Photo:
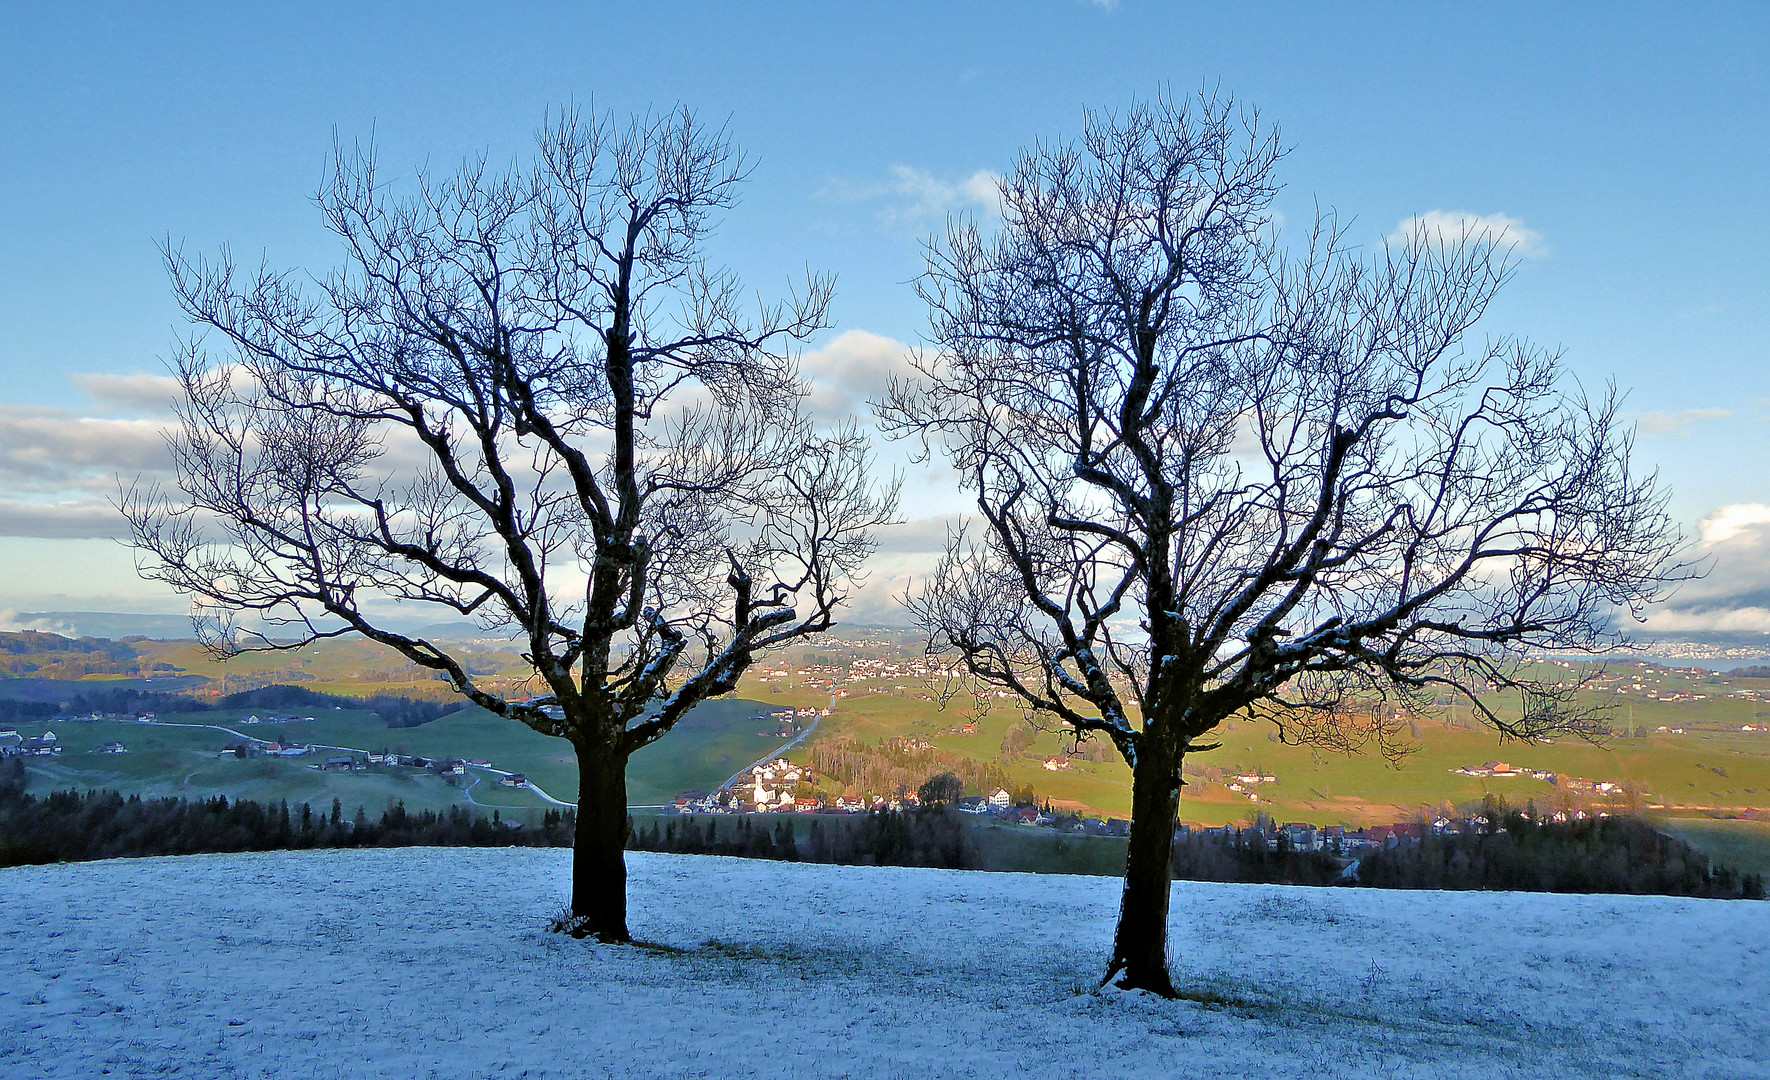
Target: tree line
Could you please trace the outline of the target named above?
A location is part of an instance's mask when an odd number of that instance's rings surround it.
[[[1648,821],[1616,817],[1564,822],[1533,823],[1521,813],[1507,816],[1504,829],[1491,828],[1457,835],[1427,836],[1417,845],[1380,850],[1360,859],[1356,872],[1358,884],[1387,888],[1673,895],[1725,899],[1765,899],[1765,876],[1718,865],[1685,842],[1656,831]]]
[[[87,674],[137,674],[140,670],[137,651],[126,643],[102,638],[72,638],[40,631],[0,631],[0,673],[12,676],[56,680],[76,680]]]
[[[803,843],[797,837],[792,819],[779,815],[773,825],[744,816],[721,828],[719,816],[686,817],[678,821],[655,822],[630,834],[629,849],[690,854],[708,854],[846,865],[888,865],[967,869],[981,869],[981,855],[956,813],[942,806],[911,811],[878,810],[866,814],[828,818],[813,817]]]
[[[462,700],[426,701],[391,695],[376,695],[360,698],[333,695],[291,685],[271,685],[230,694],[210,701],[181,694],[125,688],[102,688],[72,696],[61,712],[73,716],[97,713],[154,713],[183,714],[246,709],[346,709],[376,713],[388,728],[415,727],[468,707]]]
[[[570,846],[574,812],[549,810],[538,827],[510,827],[495,809],[489,818],[469,806],[411,813],[399,802],[372,819],[361,806],[349,818],[336,798],[328,808],[215,797],[202,799],[126,797],[114,791],[58,791],[39,798],[26,793],[23,763],[15,758],[0,764],[0,867],[124,857],[304,849],[427,846],[498,846],[551,847]]]

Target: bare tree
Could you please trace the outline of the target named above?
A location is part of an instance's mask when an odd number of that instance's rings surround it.
[[[1679,570],[1663,490],[1629,471],[1630,435],[1618,425],[1615,394],[1594,403],[1561,388],[1558,358],[1508,337],[1474,345],[1468,334],[1510,273],[1509,252],[1490,234],[1443,238],[1421,231],[1366,258],[1349,251],[1331,219],[1320,220],[1293,252],[1280,249],[1269,223],[1279,138],[1227,101],[1204,97],[1088,116],[1078,145],[1036,145],[1001,184],[1003,224],[995,236],[958,221],[932,246],[921,290],[932,311],[932,348],[879,407],[886,430],[944,450],[977,500],[978,530],[954,538],[936,574],[908,604],[935,652],[1079,736],[1109,738],[1133,770],[1133,817],[1121,912],[1107,980],[1174,995],[1166,958],[1171,846],[1186,755],[1215,748],[1205,737],[1236,713],[1270,717],[1282,738],[1348,750],[1375,743],[1392,752],[1407,721],[1383,702],[1427,708],[1433,690],[1462,692],[1504,738],[1596,733],[1601,727],[1567,689],[1530,682],[1519,660],[1526,651],[1598,649],[1616,642],[1616,612],[1639,611]],[[1517,691],[1517,710],[1490,707],[1490,689]]]
[[[853,427],[819,434],[799,411],[805,390],[789,347],[824,326],[831,283],[814,276],[788,301],[747,310],[736,279],[703,259],[711,216],[732,206],[746,169],[728,137],[681,111],[625,124],[567,112],[546,124],[532,163],[493,170],[482,158],[441,179],[421,172],[410,197],[397,197],[376,173],[373,151],[339,152],[317,203],[347,255],[342,269],[314,278],[165,253],[176,295],[201,333],[177,357],[185,398],[174,448],[180,492],[136,488],[123,496],[144,576],[166,582],[224,618],[210,644],[224,653],[295,648],[322,638],[356,633],[393,648],[481,707],[572,743],[580,766],[571,908],[577,933],[625,941],[626,762],[708,697],[732,690],[756,654],[829,628],[881,525],[895,513],[896,489],[868,480],[869,448]],[[485,686],[445,644],[396,631],[394,617],[438,612],[518,636],[539,692],[520,698]]]

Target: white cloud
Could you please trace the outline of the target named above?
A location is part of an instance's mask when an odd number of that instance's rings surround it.
[[[1649,612],[1643,629],[1656,634],[1752,634],[1770,631],[1770,505],[1749,503],[1722,506],[1698,523],[1694,555],[1705,560],[1707,574],[1678,588],[1665,604]]]
[[[183,396],[180,381],[167,375],[135,374],[127,375],[92,373],[73,373],[69,380],[87,395],[100,410],[117,413],[161,415],[170,413],[174,404]]]
[[[1648,617],[1644,625],[1647,630],[1657,635],[1680,634],[1709,635],[1770,634],[1770,608],[1753,606],[1744,608],[1696,611],[1677,609],[1668,609],[1654,613]]]
[[[943,179],[926,169],[896,163],[888,171],[888,179],[880,182],[858,183],[846,180],[830,181],[819,194],[824,199],[841,202],[881,204],[876,212],[880,223],[893,228],[924,228],[955,212],[975,211],[987,217],[998,217],[1000,213],[999,175],[988,170],[978,170],[960,179]]]
[[[1729,505],[1721,508],[1700,522],[1698,527],[1700,540],[1705,547],[1715,547],[1754,530],[1759,526],[1770,525],[1770,506],[1759,503]]]
[[[859,330],[848,330],[822,348],[805,354],[800,359],[800,373],[812,386],[806,407],[814,418],[823,422],[840,422],[851,417],[869,420],[868,400],[878,400],[884,393],[892,375],[905,376],[912,374],[909,364],[910,348],[894,339]]]
[[[75,628],[69,623],[59,620],[44,618],[25,618],[22,612],[12,609],[0,610],[0,632],[34,632],[58,634],[67,637],[76,637]]]
[[[1422,232],[1428,239],[1451,242],[1464,238],[1491,240],[1502,248],[1510,247],[1517,255],[1530,258],[1544,257],[1549,253],[1542,234],[1525,226],[1521,220],[1502,213],[1476,214],[1464,211],[1434,210],[1402,220],[1388,238],[1391,243],[1405,244]]]
[[[895,554],[943,554],[951,536],[957,533],[964,519],[963,515],[950,514],[920,518],[882,527],[876,531],[881,543],[881,550]]]
[[[24,492],[53,492],[110,490],[117,476],[164,473],[170,469],[170,458],[163,437],[168,425],[149,419],[127,420],[85,417],[64,409],[22,406],[0,406],[0,497]]]
[[[1707,421],[1730,418],[1733,414],[1731,410],[1723,408],[1702,408],[1669,412],[1658,410],[1642,414],[1637,419],[1638,428],[1642,433],[1650,435],[1687,435],[1691,427]]]

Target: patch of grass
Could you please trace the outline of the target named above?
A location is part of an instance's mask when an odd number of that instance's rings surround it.
[[[965,825],[982,858],[981,869],[1002,872],[1025,872],[1117,876],[1124,872],[1127,842],[1124,837],[1092,836],[1075,833],[1059,833],[1054,830],[997,824],[986,820],[964,820]]]
[[[1661,830],[1689,844],[1709,857],[1713,862],[1745,872],[1770,875],[1770,821],[1737,819],[1675,818],[1659,820],[1655,823]]]

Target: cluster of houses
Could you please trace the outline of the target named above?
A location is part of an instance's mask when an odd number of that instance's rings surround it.
[[[94,711],[86,714],[57,716],[56,723],[124,722],[153,723],[157,720],[156,714],[151,712],[138,712],[122,713]]]
[[[1207,827],[1177,826],[1176,839],[1191,835],[1222,838],[1244,846],[1254,842],[1263,843],[1272,851],[1286,850],[1352,856],[1371,851],[1417,845],[1429,836],[1454,836],[1487,830],[1491,823],[1482,815],[1460,819],[1440,816],[1430,820],[1353,828],[1296,822],[1281,824],[1264,820],[1254,825]],[[787,813],[846,814],[914,808],[919,800],[913,791],[891,800],[881,796],[827,799],[795,794],[794,789],[811,778],[809,770],[781,758],[752,767],[749,786],[729,787],[716,792],[683,792],[673,806],[680,814]],[[1015,806],[1009,791],[998,789],[988,794],[963,798],[954,805],[960,813],[998,819],[1005,823],[1109,836],[1126,836],[1129,822],[1118,819],[1088,819],[1036,806]],[[1558,823],[1610,816],[1602,811],[1567,810],[1556,812],[1547,819]],[[1235,784],[1274,783],[1271,776],[1251,774],[1233,778]],[[1592,789],[1601,791],[1610,784],[1594,784]]]
[[[445,775],[463,776],[469,764],[483,766],[487,762],[448,758],[433,758],[390,752],[369,752],[360,756],[353,754],[333,754],[320,761],[309,763],[308,768],[326,772],[353,772],[374,767],[401,767],[431,769]],[[221,758],[262,757],[295,758],[310,756],[320,750],[336,750],[336,748],[294,743],[283,743],[254,739],[232,742],[217,752]]]
[[[896,659],[874,658],[856,658],[845,665],[831,664],[806,664],[795,667],[782,663],[777,666],[765,664],[752,669],[752,675],[758,682],[766,684],[796,680],[806,686],[827,690],[839,698],[845,698],[849,692],[838,684],[871,684],[871,690],[912,691],[918,683],[947,670],[925,658]],[[998,691],[997,696],[1007,697],[1012,695]]]
[[[1183,824],[1176,829],[1177,838],[1192,834],[1226,839],[1244,846],[1259,837],[1272,852],[1284,849],[1307,852],[1312,851],[1340,855],[1357,855],[1364,852],[1419,845],[1428,836],[1444,837],[1487,832],[1492,824],[1487,817],[1478,814],[1462,819],[1439,816],[1427,821],[1389,824],[1353,829],[1343,826],[1317,826],[1313,824],[1264,822],[1251,826],[1228,825],[1194,830]],[[1542,819],[1557,823],[1606,818],[1611,815],[1602,811],[1556,811]],[[1497,826],[1497,831],[1504,832],[1504,826]]]
[[[243,725],[278,724],[314,722],[314,716],[279,716],[271,715],[261,718],[255,714],[251,714],[244,717],[236,722]]]
[[[770,717],[777,724],[776,737],[788,738],[800,732],[807,720],[814,723],[820,718],[827,718],[832,714],[829,708],[800,707],[775,710],[770,713]]]
[[[396,766],[438,770],[453,775],[464,775],[468,764],[484,764],[455,758],[431,758],[415,755],[386,752],[371,752],[366,755],[367,766]]]
[[[230,743],[217,752],[218,757],[253,757],[258,756],[291,758],[302,757],[312,753],[314,748],[306,744],[285,743],[257,740],[247,740]]]
[[[0,757],[55,756],[60,754],[62,749],[56,736],[53,731],[46,731],[42,736],[34,737],[23,736],[15,730],[0,731]]]
[[[1225,778],[1225,784],[1228,790],[1237,794],[1244,794],[1252,801],[1257,801],[1259,797],[1256,788],[1262,784],[1276,784],[1278,779],[1274,775],[1259,773],[1246,773]]]
[[[1492,761],[1480,766],[1464,766],[1451,770],[1455,774],[1485,778],[1503,778],[1522,777],[1543,781],[1572,793],[1602,795],[1606,796],[1623,794],[1623,787],[1616,782],[1593,780],[1542,770],[1534,770],[1516,766],[1500,761]]]
[[[1558,779],[1557,774],[1549,771],[1533,770],[1512,765],[1502,761],[1491,761],[1480,766],[1463,766],[1450,770],[1454,774],[1485,778],[1500,778],[1523,777],[1544,781],[1554,784]]]
[[[0,730],[0,758],[17,757],[59,757],[63,749],[57,736],[52,730],[46,730],[42,736],[27,737],[15,730]],[[128,754],[127,745],[113,740],[89,752],[101,754]]]
[[[389,752],[368,752],[360,763],[356,757],[330,757],[323,764],[309,766],[327,771],[355,771],[359,768],[390,767],[406,767],[432,770],[444,775],[463,776],[469,763],[465,759],[443,758],[428,758],[422,756]]]
[[[1406,823],[1368,827],[1356,830],[1341,826],[1318,826],[1308,823],[1265,823],[1253,826],[1229,825],[1196,829],[1181,824],[1177,830],[1177,838],[1192,835],[1222,839],[1244,847],[1251,843],[1264,843],[1270,852],[1284,850],[1352,855],[1367,851],[1419,844],[1428,833],[1462,832],[1461,825],[1444,818],[1432,823]]]
[[[857,814],[875,811],[900,811],[919,807],[919,796],[913,790],[894,797],[871,796],[824,798],[799,793],[811,779],[811,770],[784,759],[777,759],[752,767],[749,784],[728,787],[712,793],[689,791],[678,796],[673,807],[679,814],[798,813],[833,814]],[[962,814],[997,817],[1011,823],[1050,827],[1062,818],[1038,807],[1015,807],[1009,792],[999,788],[990,794],[963,798],[953,805]],[[1102,832],[1112,832],[1109,823],[1096,823]]]

